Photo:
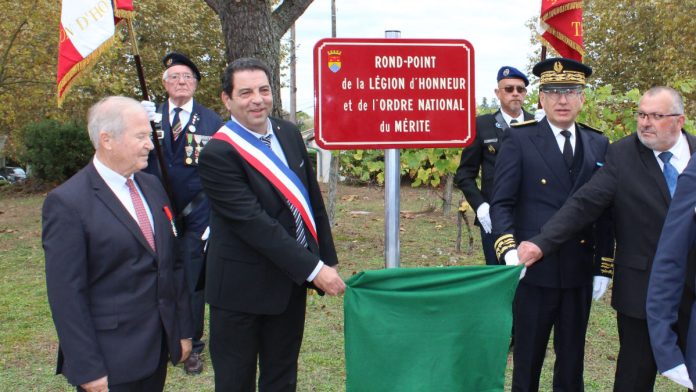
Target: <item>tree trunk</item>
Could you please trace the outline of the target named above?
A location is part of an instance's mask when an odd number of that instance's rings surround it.
[[[226,56],[228,63],[240,57],[254,57],[266,63],[271,71],[271,85],[274,103],[273,116],[282,117],[282,104],[280,96],[280,41],[282,37],[314,0],[283,0],[278,7],[272,10],[272,0],[204,0],[219,16],[226,45]]]
[[[453,175],[449,173],[446,177],[446,183],[444,191],[443,202],[442,211],[443,209],[443,215],[446,216],[450,214],[452,205],[453,183]]]

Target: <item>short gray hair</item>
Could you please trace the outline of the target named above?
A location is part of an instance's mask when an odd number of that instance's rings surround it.
[[[673,88],[665,86],[657,86],[651,88],[644,93],[644,96],[653,96],[665,92],[669,94],[672,98],[672,110],[674,114],[684,114],[684,107],[683,100],[679,92]]]
[[[146,112],[139,102],[132,98],[121,96],[109,96],[102,99],[90,108],[87,117],[87,126],[90,139],[95,149],[99,148],[99,136],[100,132],[105,132],[116,138],[120,137],[125,127],[125,119],[133,110]]]

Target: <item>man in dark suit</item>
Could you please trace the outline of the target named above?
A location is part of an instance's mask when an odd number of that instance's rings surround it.
[[[163,57],[163,63],[166,68],[162,77],[163,83],[168,95],[168,100],[159,106],[156,112],[154,103],[147,101],[141,102],[148,112],[150,119],[161,124],[160,143],[174,204],[181,241],[181,251],[194,321],[193,350],[183,367],[187,374],[199,374],[203,368],[202,355],[205,345],[203,341],[205,302],[201,276],[204,270],[204,242],[201,237],[208,226],[210,211],[209,204],[202,187],[198,172],[198,161],[200,153],[211,137],[222,126],[222,121],[216,113],[197,102],[193,97],[201,77],[200,73],[195,64],[183,54],[172,52]],[[162,178],[155,152],[150,154],[147,171]]]
[[[530,265],[541,257],[552,253],[586,226],[608,210],[612,211],[614,232],[616,236],[616,256],[613,267],[612,306],[617,310],[617,324],[620,342],[614,386],[614,391],[652,391],[656,374],[656,367],[651,348],[646,320],[646,298],[651,268],[661,230],[671,200],[670,189],[663,173],[665,158],[669,163],[667,173],[672,172],[674,177],[684,169],[696,147],[696,138],[682,131],[683,117],[671,115],[684,112],[678,92],[665,86],[649,89],[642,97],[638,106],[637,132],[612,144],[608,150],[605,164],[584,187],[578,190],[544,226],[540,233],[518,247],[520,261]],[[693,269],[688,284],[693,287]],[[669,152],[671,159],[667,159],[665,152]]]
[[[497,256],[508,264],[517,264],[516,242],[528,239],[538,233],[541,227],[563,204],[566,200],[589,179],[602,163],[608,144],[608,139],[590,128],[575,122],[584,102],[583,86],[592,69],[583,64],[569,59],[551,58],[536,64],[532,71],[540,78],[540,99],[547,117],[538,123],[534,120],[514,126],[506,132],[495,170],[495,181],[491,211],[493,230],[499,237],[495,245]],[[593,278],[599,271],[593,267],[593,256],[610,250],[595,249],[596,232],[591,225],[564,243],[557,252],[548,254],[541,263],[529,269],[517,288],[513,308],[515,324],[513,357],[514,361],[512,391],[536,391],[539,387],[539,378],[551,330],[554,329],[554,347],[556,354],[553,383],[554,390],[583,391],[583,362],[585,335],[590,309]]]
[[[476,136],[474,142],[462,151],[460,163],[455,175],[454,181],[456,185],[464,194],[467,201],[476,213],[476,224],[480,226],[482,248],[487,266],[499,264],[493,248],[495,237],[491,234],[490,203],[493,186],[493,179],[495,162],[505,130],[509,128],[511,123],[519,123],[533,119],[532,115],[522,109],[529,82],[526,76],[514,67],[505,66],[500,68],[497,76],[498,86],[494,91],[500,103],[500,109],[494,113],[477,116],[476,121]],[[481,172],[481,188],[477,186],[476,181]]]
[[[62,373],[80,391],[163,391],[168,355],[174,364],[187,358],[191,348],[192,326],[182,267],[176,256],[175,241],[166,194],[157,178],[139,171],[146,167],[148,153],[153,147],[150,137],[151,130],[146,113],[137,101],[123,97],[108,97],[91,107],[88,118],[89,135],[97,151],[91,163],[48,195],[43,206],[43,246],[45,251],[48,297],[59,340],[58,373]]]
[[[345,285],[335,269],[337,258],[321,193],[303,141],[297,127],[288,122],[269,117],[273,105],[269,70],[265,64],[251,57],[234,60],[225,70],[221,97],[232,118],[215,136],[202,153],[200,161],[200,176],[211,203],[210,237],[206,281],[206,298],[210,306],[210,349],[217,391],[254,391],[256,382],[257,357],[260,371],[258,383],[260,391],[295,391],[297,381],[297,364],[304,326],[307,287],[311,285],[331,295],[337,295],[345,291]]]

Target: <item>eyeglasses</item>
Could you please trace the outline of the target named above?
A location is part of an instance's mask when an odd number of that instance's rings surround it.
[[[540,90],[552,100],[556,101],[562,96],[564,96],[568,99],[574,99],[579,97],[583,94],[583,90],[580,88],[548,88]]]
[[[514,92],[515,90],[516,89],[519,94],[523,94],[527,92],[527,91],[526,87],[520,86],[507,86],[503,87],[503,89],[505,92],[509,94]]]
[[[175,81],[175,82],[181,79],[185,81],[190,81],[195,78],[192,74],[188,73],[178,74],[180,73],[175,73],[167,75],[167,79],[170,80]]]
[[[667,117],[675,117],[683,115],[681,114],[668,114],[650,113],[646,113],[641,111],[637,111],[636,114],[637,118],[642,119],[640,120],[650,119],[656,121],[662,120],[663,119]]]

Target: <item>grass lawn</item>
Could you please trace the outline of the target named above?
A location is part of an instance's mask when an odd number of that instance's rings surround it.
[[[57,341],[46,298],[43,252],[41,246],[41,232],[40,211],[44,196],[11,196],[0,194],[0,356],[0,391],[75,391],[62,376],[54,376]],[[469,250],[465,227],[461,254],[455,251],[457,228],[457,215],[442,216],[439,194],[434,191],[404,187],[401,191],[401,267],[471,265],[484,263],[479,248],[478,228],[473,228],[474,246]],[[384,197],[383,188],[339,186],[339,199],[337,203],[337,222],[334,232],[340,263],[340,272],[344,278],[363,270],[384,268]],[[299,366],[299,391],[313,391],[332,392],[345,390],[342,298],[309,296],[305,335]],[[609,305],[609,293],[599,302],[594,302],[586,340],[585,381],[587,391],[611,391],[618,347],[614,312]],[[208,355],[203,374],[194,377],[185,375],[181,367],[169,369],[166,391],[213,391],[213,374]],[[554,354],[550,346],[542,376],[541,391],[550,391]],[[683,391],[664,377],[658,376],[656,391]],[[512,362],[509,356],[505,390],[509,390]]]

